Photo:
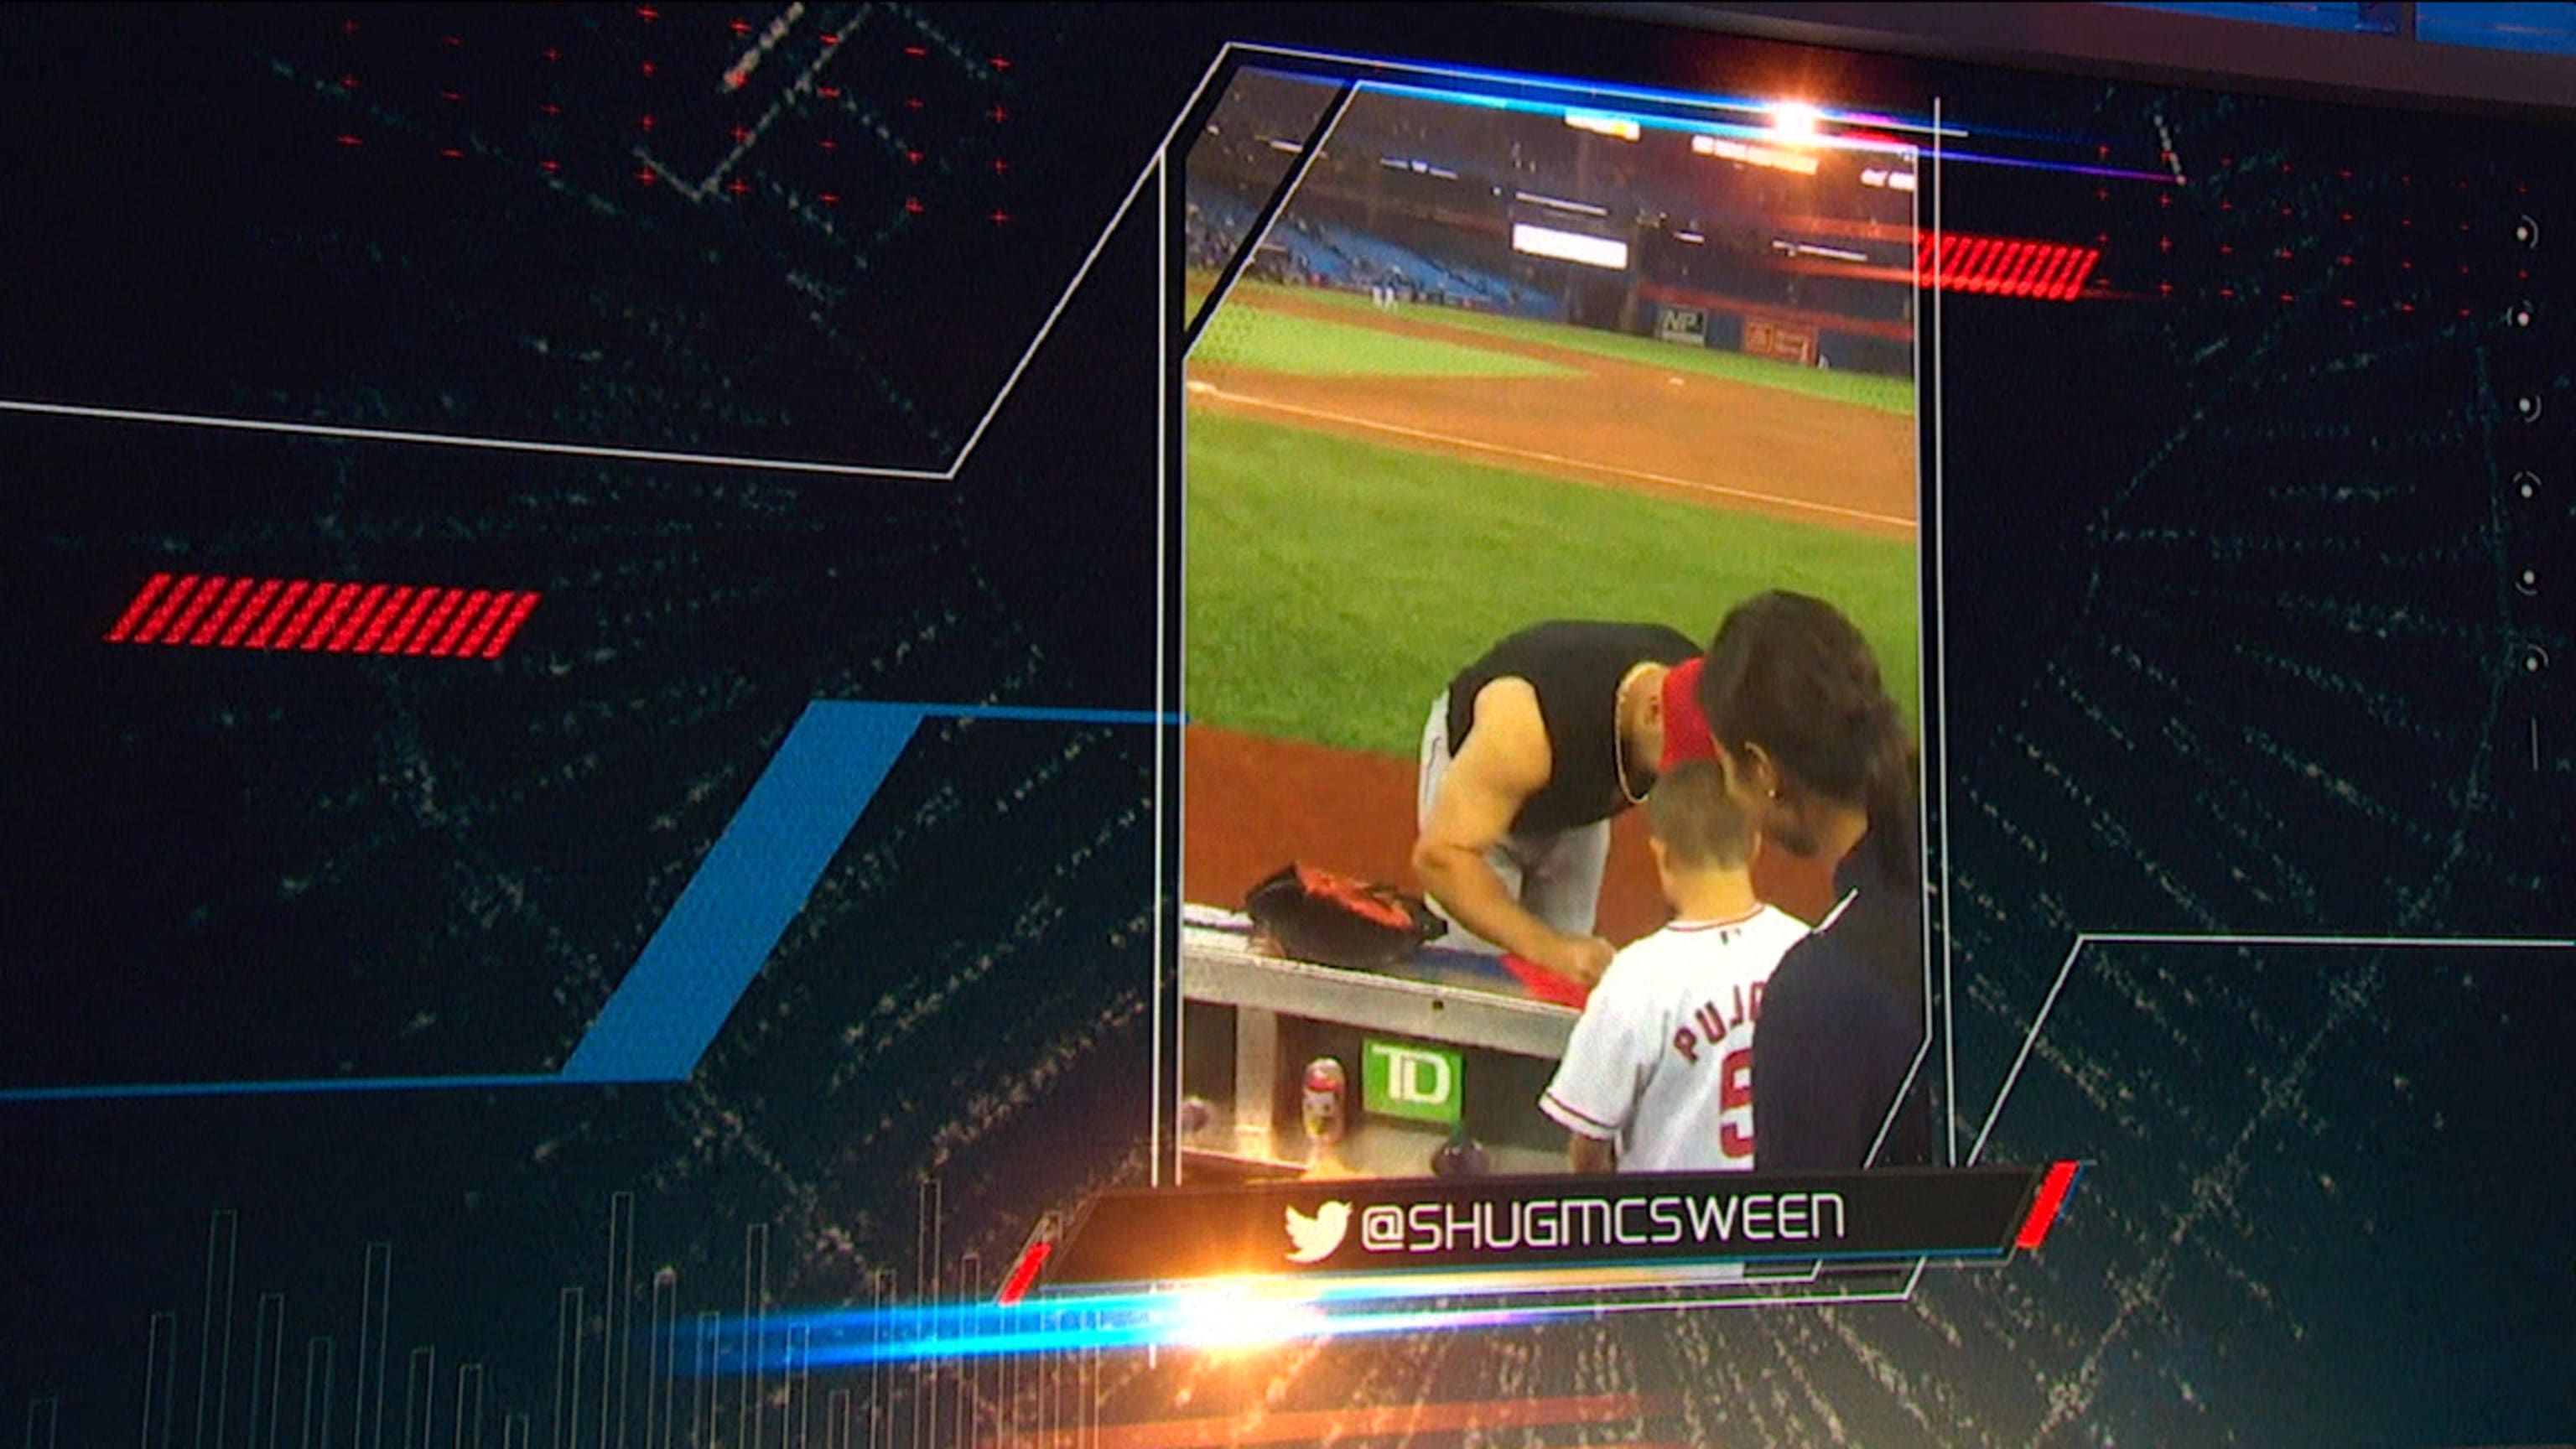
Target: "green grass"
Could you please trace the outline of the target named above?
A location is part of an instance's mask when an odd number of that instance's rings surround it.
[[[1525,356],[1470,345],[1402,335],[1369,327],[1289,315],[1230,302],[1212,320],[1191,354],[1194,361],[1312,376],[1531,378],[1577,376],[1576,370]]]
[[[1720,349],[1687,346],[1590,328],[1426,305],[1407,305],[1398,315],[1410,321],[1558,347],[1608,358],[1858,405],[1903,416],[1914,415],[1914,386],[1910,380],[1861,373],[1821,370]],[[1216,325],[1239,311],[1257,312],[1265,298],[1300,298],[1373,316],[1373,305],[1366,296],[1318,288],[1286,288],[1276,284],[1244,282],[1230,293]]]
[[[1408,757],[1416,753],[1425,710],[1452,673],[1501,636],[1529,623],[1557,617],[1663,622],[1703,642],[1732,603],[1767,588],[1786,588],[1828,598],[1852,617],[1876,648],[1891,689],[1912,716],[1919,675],[1915,548],[1911,543],[1644,497],[1194,410],[1188,422],[1185,607],[1187,709],[1194,720],[1250,733]]]

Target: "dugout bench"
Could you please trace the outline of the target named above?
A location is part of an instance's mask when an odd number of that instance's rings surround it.
[[[1182,1181],[1205,1183],[1338,1176],[1378,1178],[1431,1176],[1435,1154],[1461,1132],[1481,1146],[1489,1175],[1567,1172],[1566,1131],[1539,1112],[1536,1100],[1552,1078],[1578,1014],[1570,1007],[1536,999],[1490,955],[1430,948],[1400,967],[1382,971],[1351,970],[1255,952],[1248,920],[1239,913],[1194,906],[1185,908],[1180,951],[1184,1112],[1180,1146]],[[1321,1148],[1307,1136],[1302,1115],[1303,1076],[1309,1061],[1329,1055],[1345,1068],[1347,1128],[1342,1142]]]

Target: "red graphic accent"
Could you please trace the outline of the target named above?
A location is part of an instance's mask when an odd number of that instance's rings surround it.
[[[351,584],[343,586],[326,615],[304,642],[304,649],[337,652],[349,648],[370,611],[384,592],[383,588]]]
[[[161,631],[173,618],[183,603],[203,582],[199,576],[187,575],[179,578],[149,619],[134,636],[136,642],[156,642],[161,636]]]
[[[287,584],[282,594],[265,615],[259,627],[246,641],[248,648],[269,649],[278,629],[291,618],[299,619],[303,616],[294,610],[314,588],[309,581],[297,580]]]
[[[498,631],[480,652],[480,657],[488,659],[498,657],[537,605],[539,597],[536,593],[520,593],[515,595],[508,616]]]
[[[2080,1170],[2080,1164],[2068,1160],[2052,1164],[2033,1205],[2015,1240],[2016,1250],[2027,1251],[2039,1248],[2056,1220]]]
[[[394,586],[380,606],[370,613],[367,626],[361,635],[356,646],[358,652],[370,653],[375,652],[387,629],[401,613],[415,591],[408,586]]]
[[[154,642],[178,644],[194,626],[207,607],[222,591],[225,580],[216,578],[200,580],[186,607],[172,624],[170,632]]]
[[[426,653],[465,596],[462,590],[445,589],[431,591],[435,605],[420,622],[417,632],[408,634],[402,653],[414,656]]]
[[[2097,248],[2016,239],[1925,233],[1918,243],[1917,284],[1973,293],[2057,301],[2075,301],[2101,258]]]
[[[1030,1290],[1051,1253],[1053,1245],[1045,1240],[1029,1244],[995,1299],[998,1306],[1011,1306],[1020,1302]]]
[[[149,610],[171,586],[174,581],[172,574],[154,574],[105,636],[109,642],[122,642],[130,636]]]
[[[432,657],[448,657],[455,653],[473,619],[488,606],[494,596],[489,590],[476,590],[462,593],[453,615],[436,625],[436,637],[427,650]]]
[[[436,589],[424,589],[415,594],[411,607],[385,639],[382,653],[393,654],[414,652],[408,648],[421,622],[447,591]]]
[[[354,595],[354,586],[345,587],[326,583],[319,586],[308,601],[304,613],[298,616],[277,643],[278,648],[317,649],[335,627],[339,618]]]
[[[104,635],[105,642],[414,656],[497,658],[533,611],[541,596],[532,592],[318,582],[312,580],[157,573],[149,577]]]
[[[479,652],[501,619],[506,616],[510,602],[510,596],[504,594],[494,596],[480,613],[470,630],[461,631],[455,652],[460,655],[471,656]]]
[[[391,585],[367,586],[355,603],[346,613],[323,647],[335,652],[353,649],[359,635],[368,622],[380,609],[386,596],[391,592]]]
[[[284,585],[284,580],[261,580],[249,599],[235,615],[231,624],[218,641],[221,647],[237,647],[249,630],[263,618]]]

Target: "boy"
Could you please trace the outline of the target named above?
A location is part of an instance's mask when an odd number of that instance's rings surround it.
[[[1756,899],[1748,871],[1755,833],[1749,817],[1728,795],[1725,776],[1714,760],[1679,764],[1660,779],[1646,801],[1652,853],[1665,897],[1677,915],[1671,924],[1619,952],[1583,1010],[1555,1078],[1539,1102],[1542,1110],[1569,1130],[1571,1162],[1577,1172],[1749,1170],[1754,1164],[1752,1047],[1764,986],[1783,954],[1807,933],[1806,925]]]

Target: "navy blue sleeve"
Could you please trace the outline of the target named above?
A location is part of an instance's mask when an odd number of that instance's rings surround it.
[[[1785,956],[1766,987],[1754,1037],[1753,1090],[1755,1158],[1758,1169],[1826,1171],[1863,1167],[1919,1045],[1918,1015],[1826,933],[1801,942]]]

